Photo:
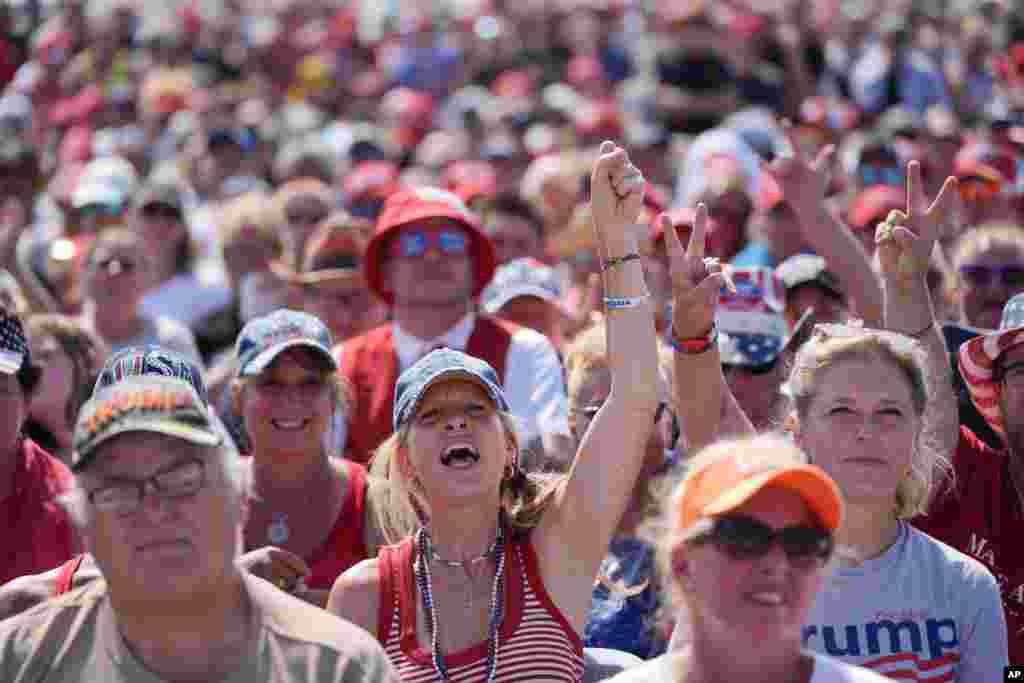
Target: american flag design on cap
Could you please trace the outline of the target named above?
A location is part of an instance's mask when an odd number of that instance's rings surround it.
[[[6,310],[0,309],[0,372],[7,374],[15,374],[29,361],[30,355],[26,337],[20,319]]]
[[[1004,308],[999,331],[971,339],[961,345],[957,354],[958,366],[973,402],[990,427],[1001,437],[1005,439],[1006,433],[1000,406],[1002,387],[995,375],[996,361],[1001,354],[1013,346],[1024,343],[1024,294],[1018,294],[1009,300]]]

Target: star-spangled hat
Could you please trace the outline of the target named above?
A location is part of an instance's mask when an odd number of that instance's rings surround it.
[[[161,376],[178,378],[188,382],[195,390],[204,404],[209,402],[208,394],[201,371],[195,363],[177,352],[155,345],[132,346],[118,351],[109,357],[100,371],[93,390],[94,395],[104,388],[135,376]]]
[[[1006,430],[1001,407],[1002,382],[997,366],[1000,355],[1011,348],[1024,343],[1024,294],[1018,294],[1011,298],[1004,307],[999,329],[995,331],[969,339],[960,346],[957,355],[958,366],[973,403],[989,425],[1000,437],[1005,439]]]
[[[30,362],[30,353],[27,341],[21,321],[17,316],[6,310],[0,308],[0,372],[10,375],[16,374],[21,368]]]

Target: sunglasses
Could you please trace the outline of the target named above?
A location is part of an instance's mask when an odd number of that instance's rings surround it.
[[[990,285],[994,278],[998,278],[1003,286],[1011,289],[1024,288],[1024,266],[1018,265],[1011,265],[994,267],[968,264],[960,267],[961,277],[973,287],[985,287]]]
[[[137,264],[133,261],[117,257],[112,257],[98,261],[96,265],[98,270],[113,276],[120,274],[130,273],[135,270]]]
[[[903,175],[900,169],[893,166],[878,164],[863,164],[858,169],[858,174],[862,186],[867,187],[874,185],[882,185],[901,186],[903,182]]]
[[[830,533],[818,527],[810,525],[790,525],[777,530],[754,518],[743,515],[729,515],[699,522],[700,528],[687,540],[692,544],[711,543],[735,560],[754,560],[766,556],[777,543],[790,561],[806,563],[825,561],[830,557],[834,546],[834,540]]]
[[[173,206],[158,203],[154,203],[141,207],[141,215],[148,219],[158,219],[177,220],[181,218],[181,212]]]
[[[958,184],[958,188],[961,198],[966,202],[978,202],[991,200],[999,195],[1002,190],[1002,184],[995,180],[976,177],[967,177],[959,180]]]
[[[744,365],[723,363],[723,370],[727,372],[741,371],[751,375],[759,376],[768,374],[774,370],[778,361],[778,355],[776,358],[769,362],[755,365]]]
[[[435,247],[444,255],[466,255],[468,246],[468,239],[465,232],[457,228],[441,228],[439,229],[415,229],[402,231],[392,245],[392,255],[407,258],[419,257],[426,253],[429,248]]]
[[[300,210],[287,212],[286,217],[287,221],[292,224],[305,225],[310,225],[318,223],[326,218],[328,214],[326,211],[319,211],[315,210],[309,211],[302,211]]]

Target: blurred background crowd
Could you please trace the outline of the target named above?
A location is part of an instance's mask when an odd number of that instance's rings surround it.
[[[601,320],[600,261],[589,208],[589,176],[601,140],[620,143],[647,180],[640,230],[647,282],[665,332],[671,292],[665,237],[654,217],[668,210],[684,239],[698,201],[710,207],[708,254],[733,264],[738,293],[719,302],[719,344],[728,385],[756,428],[775,421],[784,356],[813,321],[881,323],[879,283],[871,274],[875,225],[906,204],[906,163],[917,159],[930,197],[950,174],[958,177],[958,195],[933,258],[929,284],[952,351],[977,330],[998,328],[1004,304],[1024,287],[1024,17],[1013,0],[459,0],[358,2],[354,0],[9,0],[0,5],[0,267],[0,302],[25,320],[33,356],[45,367],[26,432],[49,452],[67,459],[75,417],[108,353],[132,346],[155,343],[191,358],[205,372],[211,398],[229,427],[239,424],[226,389],[238,370],[234,344],[244,323],[282,307],[305,311],[323,320],[335,344],[343,344],[394,319],[389,292],[372,278],[387,254],[375,235],[396,226],[378,220],[387,199],[404,189],[435,187],[452,192],[472,211],[489,246],[475,247],[478,311],[541,332],[558,355],[586,364],[587,328]],[[797,221],[784,191],[761,166],[795,150],[810,159],[830,144],[828,204],[845,243],[827,226]],[[547,395],[528,431],[549,464],[566,463],[572,448],[566,406],[583,389],[568,370],[557,400]],[[358,443],[337,414],[332,446],[364,463],[374,443]],[[996,446],[999,438],[976,413],[961,386],[961,420]],[[679,427],[666,420],[655,451],[675,450]],[[615,645],[647,657],[666,645],[657,639]],[[488,269],[479,260],[493,248],[496,264]],[[624,524],[636,526],[643,501]],[[417,250],[401,241],[403,257]]]

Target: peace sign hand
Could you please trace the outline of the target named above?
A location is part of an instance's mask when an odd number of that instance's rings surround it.
[[[884,222],[878,224],[875,235],[876,247],[881,272],[884,279],[900,288],[912,286],[925,278],[929,268],[935,243],[941,234],[948,213],[952,210],[957,192],[957,179],[952,176],[948,177],[934,200],[930,204],[924,192],[919,161],[909,161],[907,173],[907,212],[892,211]]]
[[[783,196],[797,214],[809,214],[817,210],[826,195],[829,182],[829,169],[835,149],[834,145],[828,145],[821,149],[813,160],[809,160],[803,155],[791,122],[787,120],[783,122],[783,130],[793,151],[793,156],[779,158],[768,164],[762,164],[762,169],[772,177],[778,184]]]
[[[673,293],[673,334],[678,339],[692,339],[706,335],[713,325],[720,290],[723,284],[736,291],[732,281],[717,258],[705,258],[705,251],[708,216],[707,207],[701,202],[696,209],[693,227],[685,251],[673,224],[666,213],[659,216],[668,247],[670,271]]]
[[[600,242],[604,247],[620,242],[639,216],[643,201],[645,180],[639,169],[631,163],[625,150],[610,141],[605,141],[600,148],[600,155],[593,165],[591,181],[591,201],[594,224]]]

